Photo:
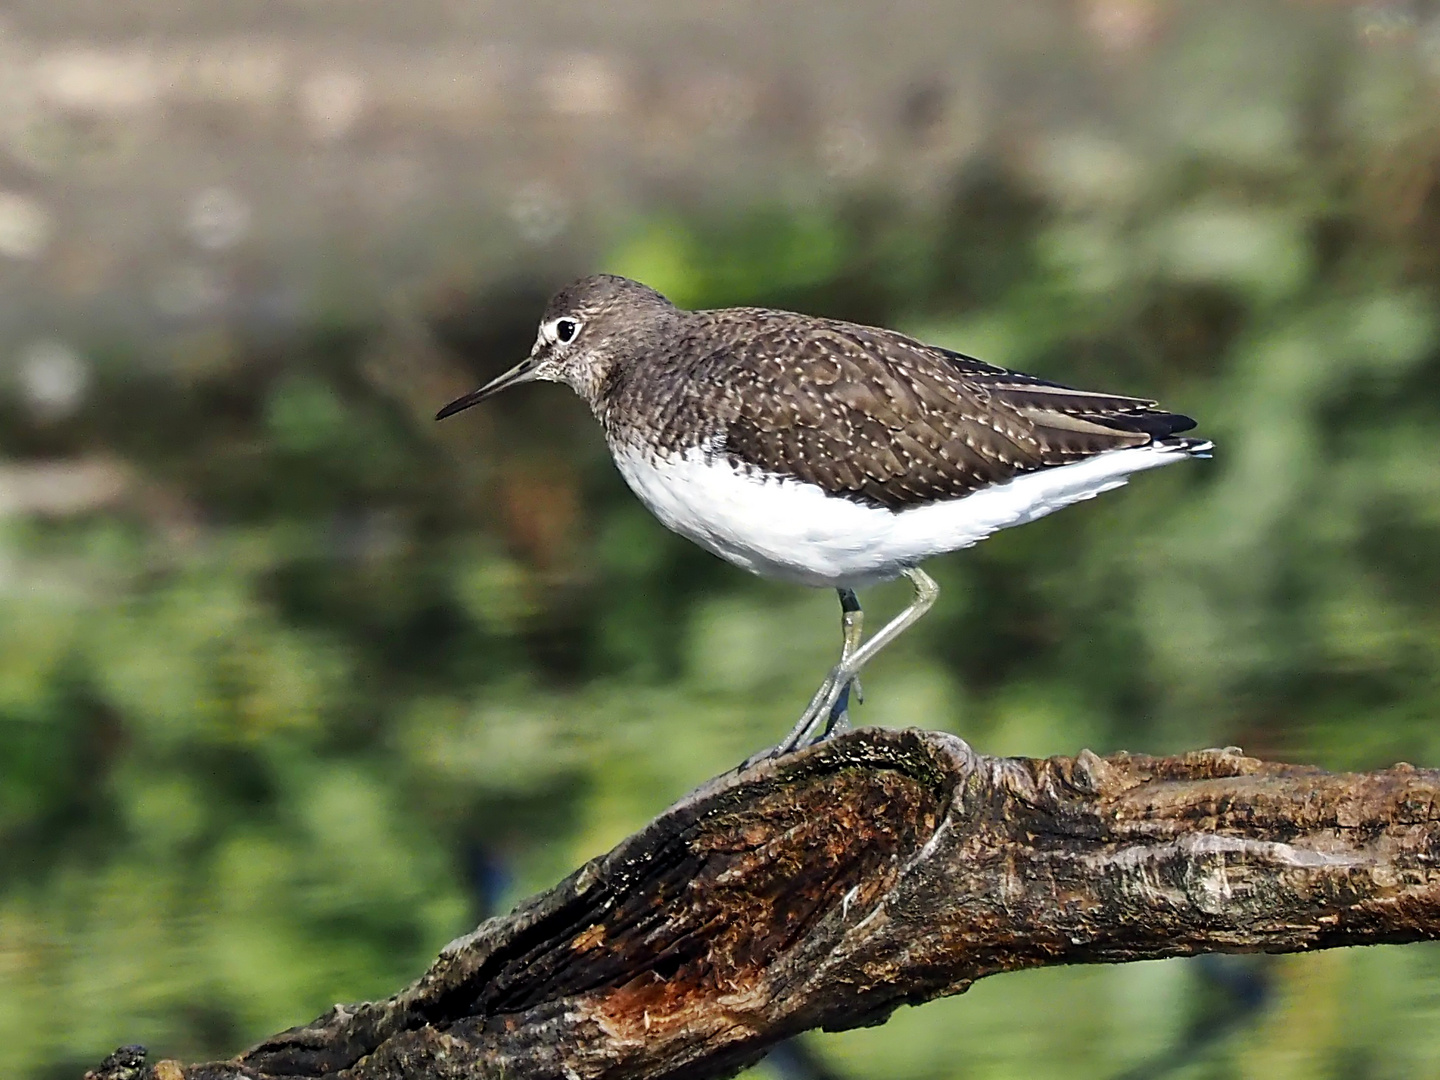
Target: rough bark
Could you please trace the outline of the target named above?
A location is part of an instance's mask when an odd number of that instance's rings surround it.
[[[1167,759],[1130,755],[1011,760],[980,755],[959,739],[936,732],[865,730],[714,780],[549,891],[448,945],[422,978],[387,1001],[336,1007],[312,1023],[274,1036],[225,1063],[146,1065],[138,1048],[125,1047],[89,1076],[111,1080],[228,1080],[241,1077],[452,1078],[699,1078],[729,1075],[797,1032],[882,1023],[896,1007],[963,991],[983,975],[1039,965],[1140,960],[1213,951],[1293,951],[1440,937],[1440,772],[1399,765],[1379,773],[1341,774],[1250,759],[1235,749],[1201,751]]]

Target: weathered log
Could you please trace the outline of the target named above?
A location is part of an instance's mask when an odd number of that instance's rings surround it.
[[[1125,754],[1039,760],[988,757],[946,733],[868,729],[717,778],[549,891],[447,946],[427,973],[389,1001],[335,1007],[312,1023],[274,1036],[225,1063],[145,1065],[128,1046],[88,1076],[103,1080],[223,1080],[242,1077],[451,1078],[704,1078],[731,1074],[798,1032],[882,1023],[896,1007],[961,992],[985,975],[1040,965],[1127,961],[1222,951],[1290,951],[1440,938],[1440,772],[1402,764],[1378,773],[1341,774],[1250,759],[1234,748],[1159,758]]]

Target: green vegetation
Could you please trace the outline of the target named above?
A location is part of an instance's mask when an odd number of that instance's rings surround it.
[[[751,580],[663,531],[622,488],[580,406],[557,387],[528,388],[438,428],[427,418],[457,374],[423,357],[397,375],[386,326],[334,316],[280,349],[226,337],[173,342],[171,367],[104,355],[87,408],[64,423],[42,423],[5,401],[0,448],[12,458],[106,455],[125,462],[132,479],[120,503],[62,519],[9,518],[0,551],[0,1076],[72,1078],[120,1042],[144,1042],[179,1058],[221,1055],[342,1001],[391,993],[485,910],[545,886],[635,828],[683,791],[783,733],[833,658],[838,632],[834,596]],[[632,223],[597,266],[636,275],[692,305],[762,302],[892,325],[1046,377],[1152,395],[1201,419],[1218,452],[936,563],[939,608],[871,670],[858,723],[947,727],[990,752],[1161,751],[1216,744],[1339,768],[1440,762],[1440,201],[1405,170],[1433,171],[1390,70],[1358,59],[1313,122],[1326,138],[1301,137],[1301,102],[1261,92],[1142,151],[1079,136],[1020,167],[961,176],[950,200],[921,207],[872,196]],[[1104,1078],[1161,1052],[1207,1015],[1216,984],[1191,962],[1004,975],[958,999],[904,1012],[882,1029],[812,1038],[843,1075],[870,1078]],[[1265,1008],[1182,1075],[1399,1078],[1440,1073],[1440,952],[1420,947],[1324,954],[1259,964],[1273,988]],[[498,371],[528,346],[538,307],[498,317],[467,379]],[[903,584],[864,597],[878,616],[899,606]]]

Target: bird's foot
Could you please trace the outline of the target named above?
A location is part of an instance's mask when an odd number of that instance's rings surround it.
[[[857,676],[844,685],[837,701],[831,706],[825,727],[822,732],[808,744],[813,745],[832,737],[843,734],[851,729],[848,709],[852,695],[857,705],[864,702],[863,691]]]
[[[826,726],[815,742],[820,741],[835,732],[837,725],[844,723],[848,726],[848,702],[852,685],[856,691],[856,701],[860,700],[858,684],[854,676],[847,673],[840,665],[829,673],[789,735],[764,756],[772,758],[779,757],[808,744],[807,736],[823,720]]]
[[[843,679],[842,669],[838,666],[830,672],[800,718],[785,739],[775,746],[755,754],[741,762],[738,768],[742,770],[762,761],[776,759],[804,746],[813,745],[850,730],[848,709],[851,698],[857,703],[863,703],[863,693],[858,676]],[[823,717],[825,727],[812,739],[807,737]]]

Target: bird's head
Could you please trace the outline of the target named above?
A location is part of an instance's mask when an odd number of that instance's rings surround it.
[[[528,357],[490,382],[444,406],[435,417],[442,420],[482,401],[511,386],[534,381],[564,382],[594,406],[602,388],[615,366],[638,354],[667,318],[679,312],[663,295],[636,281],[613,275],[596,275],[578,280],[555,294],[546,305],[535,343]]]

